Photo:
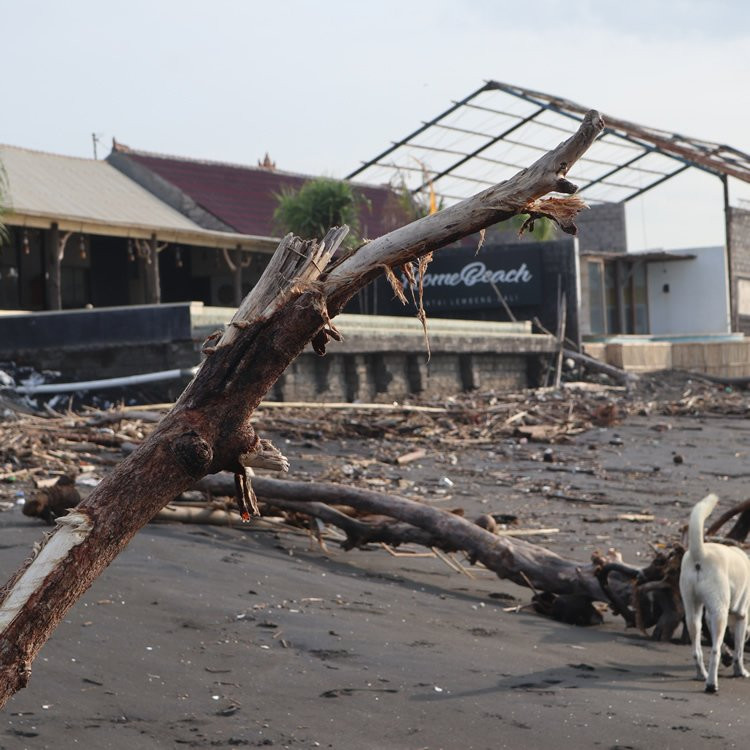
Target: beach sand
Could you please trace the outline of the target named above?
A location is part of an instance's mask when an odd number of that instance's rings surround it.
[[[532,592],[474,567],[470,579],[435,557],[393,557],[380,547],[345,552],[329,539],[326,551],[304,534],[170,524],[146,526],[73,608],[34,662],[30,685],[11,700],[1,716],[0,747],[8,750],[242,747],[437,750],[629,748],[647,749],[746,748],[750,681],[729,678],[730,669],[721,669],[719,695],[705,695],[694,675],[689,646],[653,642],[608,612],[603,627],[577,628],[546,619],[526,608]],[[273,436],[292,461],[292,478],[331,478],[331,468],[368,459],[365,476],[409,483],[440,508],[464,507],[469,518],[488,512],[515,514],[521,528],[556,527],[561,531],[529,540],[586,563],[595,549],[618,548],[633,565],[651,559],[653,543],[676,540],[692,505],[710,490],[720,494],[720,511],[747,497],[749,423],[732,417],[628,418],[624,424],[590,431],[553,448],[553,463],[539,458],[546,446],[507,440],[498,445],[447,452],[425,442],[426,458],[402,467],[377,459],[383,445],[371,439],[303,443],[282,434]],[[15,509],[0,514],[0,570],[9,577],[46,528]],[[654,514],[654,522],[633,523],[616,519],[620,513]]]

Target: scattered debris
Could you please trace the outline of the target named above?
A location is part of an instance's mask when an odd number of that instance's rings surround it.
[[[574,485],[576,474],[612,480],[652,476],[661,466],[622,466],[576,458],[575,463],[559,449],[534,447],[534,443],[563,443],[590,430],[609,430],[631,415],[745,417],[749,407],[740,393],[673,373],[664,378],[640,378],[636,389],[597,383],[566,383],[559,389],[542,389],[503,394],[471,393],[427,404],[303,404],[263,403],[255,414],[265,430],[284,435],[288,446],[316,448],[322,439],[367,439],[378,443],[377,455],[347,455],[345,462],[328,461],[317,473],[316,482],[338,482],[352,488],[390,492],[422,502],[437,503],[466,493],[460,447],[469,446],[540,464],[533,476],[499,469],[489,472],[498,485],[546,499],[583,505],[592,511],[581,519],[586,523],[653,524],[657,516],[645,511],[601,514],[601,509],[615,503],[602,492],[588,492]],[[22,504],[24,513],[51,523],[86,496],[108,471],[150,434],[170,404],[58,411],[47,405],[31,414],[28,407],[7,408],[0,419],[0,506],[9,509]],[[421,529],[387,516],[373,515],[344,504],[276,500],[257,491],[261,516],[247,525],[247,530],[305,535],[327,553],[326,543],[340,543],[345,549],[375,544],[395,557],[434,557],[456,573],[471,578],[475,575],[448,545]],[[611,606],[631,624],[671,633],[671,615],[657,593],[668,588],[659,577],[650,579],[644,591],[656,604],[631,598],[632,579],[643,571],[607,561]],[[230,491],[205,488],[185,493],[166,506],[154,520],[243,526]],[[562,528],[505,513],[487,512],[475,522],[481,528],[508,539],[559,534]],[[559,593],[537,590],[533,607],[555,617],[579,624],[596,624],[599,610],[565,600]],[[424,460],[445,466],[420,484],[409,478],[417,462]],[[649,426],[657,434],[674,428],[666,418]],[[624,440],[610,431],[609,445],[619,448]],[[686,459],[673,451],[672,462],[677,466]],[[467,550],[468,563],[478,563],[477,555]],[[649,606],[660,609],[658,613],[644,614]],[[741,532],[749,526],[742,515]],[[451,512],[463,515],[460,506]]]

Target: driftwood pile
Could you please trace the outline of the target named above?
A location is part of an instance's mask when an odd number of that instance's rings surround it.
[[[628,624],[664,641],[674,637],[683,616],[676,584],[682,550],[679,544],[659,554],[644,568],[629,567],[615,554],[597,555],[587,564],[569,561],[523,538],[556,532],[556,528],[520,529],[512,515],[493,513],[466,520],[460,506],[448,512],[420,503],[406,482],[398,496],[389,493],[390,484],[351,464],[337,462],[315,482],[293,482],[255,475],[250,479],[261,516],[243,526],[233,475],[225,473],[207,477],[166,505],[153,520],[229,525],[253,531],[266,530],[310,535],[323,547],[335,543],[348,550],[376,544],[393,555],[400,548],[417,555],[416,545],[471,578],[470,565],[479,564],[534,590],[533,605],[537,611],[572,624],[594,625],[603,619],[594,602],[605,602]],[[348,437],[378,440],[388,461],[399,467],[424,458],[426,444],[448,451],[471,445],[495,445],[510,438],[519,444],[563,442],[596,426],[611,427],[631,414],[667,415],[741,415],[745,409],[742,399],[720,387],[673,375],[671,384],[663,378],[643,382],[636,391],[601,384],[573,383],[558,391],[546,389],[507,394],[473,394],[421,405],[353,404],[330,405],[262,403],[255,414],[265,433],[275,433],[294,445],[313,447],[317,441]],[[169,405],[81,412],[10,415],[0,422],[0,481],[6,501],[14,494],[25,493],[24,513],[51,523],[88,495],[101,478],[150,435]],[[712,534],[737,513],[741,515],[728,537],[743,540],[750,525],[750,510],[746,502],[715,524]],[[655,399],[656,382],[663,393]]]

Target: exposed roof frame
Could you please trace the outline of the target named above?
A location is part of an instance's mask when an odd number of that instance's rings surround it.
[[[563,98],[495,81],[489,81],[420,127],[350,173],[347,178],[358,177],[376,181],[375,174],[392,182],[399,177],[413,194],[432,188],[445,199],[454,201],[470,195],[470,183],[489,184],[500,181],[524,166],[508,152],[524,147],[545,152],[550,146],[538,137],[540,133],[551,129],[566,134],[572,133],[589,108]],[[640,125],[604,114],[607,126],[599,140],[600,152],[585,156],[578,162],[577,171],[587,171],[590,176],[578,179],[580,192],[593,201],[608,200],[606,191],[617,190],[619,202],[627,202],[692,167],[725,179],[728,175],[750,183],[750,155],[732,147]],[[412,150],[431,152],[440,165],[418,170],[410,164]],[[464,181],[468,187],[466,195],[450,195],[440,190],[441,184],[448,177]],[[459,121],[473,111],[474,119],[486,114],[488,122],[469,124]],[[440,144],[441,133],[458,137],[448,148]],[[571,128],[549,119],[548,112],[571,121]],[[503,154],[493,153],[492,148],[501,144],[508,147]],[[513,101],[522,102],[527,108],[516,111]]]

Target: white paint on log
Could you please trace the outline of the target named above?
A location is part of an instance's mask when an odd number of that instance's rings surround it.
[[[32,595],[37,591],[51,572],[64,561],[71,549],[80,544],[85,540],[92,528],[90,517],[80,511],[73,511],[57,520],[58,528],[10,591],[0,606],[0,632],[4,631],[23,608]]]

